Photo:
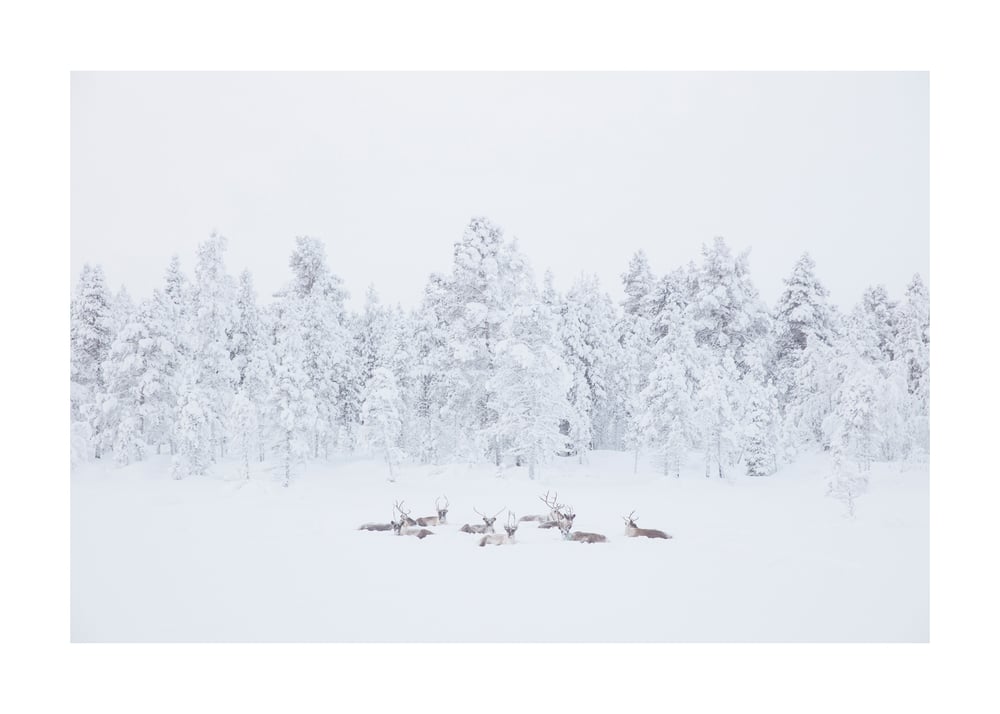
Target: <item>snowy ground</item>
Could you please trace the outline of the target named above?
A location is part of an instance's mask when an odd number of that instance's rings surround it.
[[[877,465],[853,521],[843,518],[843,505],[825,496],[826,457],[810,456],[767,479],[706,479],[695,465],[679,479],[665,478],[646,468],[634,476],[629,454],[597,452],[584,467],[564,458],[530,482],[522,469],[512,469],[500,480],[487,467],[405,467],[395,483],[388,483],[381,463],[364,460],[309,465],[286,490],[270,471],[261,470],[248,482],[235,480],[235,465],[219,465],[213,477],[172,480],[166,456],[120,470],[90,463],[71,475],[71,637],[76,641],[928,641],[928,475],[926,466]],[[506,505],[520,515],[545,511],[537,496],[552,488],[577,511],[576,529],[606,533],[610,543],[589,545],[561,541],[558,533],[522,523],[516,546],[477,548],[478,537],[458,532],[464,522],[479,522],[472,508],[494,512]],[[449,523],[424,540],[355,530],[363,521],[389,521],[394,499],[405,499],[415,515],[432,515],[435,495],[450,498]],[[624,538],[621,515],[635,509],[642,527],[664,529],[675,537],[669,541]]]

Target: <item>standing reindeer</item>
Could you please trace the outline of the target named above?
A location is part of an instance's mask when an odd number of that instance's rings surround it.
[[[423,526],[434,526],[447,524],[446,518],[449,504],[447,497],[444,495],[445,503],[443,507],[440,504],[440,498],[435,499],[435,505],[438,516],[422,517],[416,519],[416,525]]]
[[[487,534],[479,541],[479,546],[511,544],[515,544],[515,534],[518,527],[517,522],[513,513],[508,510],[508,519],[504,528],[506,535],[494,534]]]
[[[566,540],[587,543],[591,543],[608,542],[608,539],[602,534],[577,531],[570,532],[571,522],[567,521],[563,521],[559,527],[564,539]]]
[[[418,539],[422,539],[429,535],[433,535],[432,531],[422,528],[409,527],[406,522],[415,523],[409,516],[409,512],[402,509],[402,502],[395,504],[395,508],[399,511],[401,517],[399,521],[393,521],[392,526],[396,535],[416,536]]]
[[[628,537],[641,537],[665,539],[671,539],[672,536],[660,530],[640,528],[636,526],[636,520],[634,517],[634,510],[627,516],[622,516],[626,523],[625,535]]]
[[[505,508],[501,508],[494,516],[487,516],[474,508],[475,512],[482,517],[485,525],[474,525],[464,524],[459,530],[466,533],[476,534],[495,533],[494,528],[494,523],[497,517]]]

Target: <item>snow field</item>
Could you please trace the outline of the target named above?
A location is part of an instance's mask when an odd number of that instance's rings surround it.
[[[173,480],[165,456],[120,469],[89,463],[72,472],[71,629],[72,641],[632,641],[926,641],[928,637],[928,478],[926,466],[876,465],[854,520],[843,518],[843,504],[824,496],[830,465],[826,456],[810,456],[768,478],[706,479],[695,463],[677,479],[660,476],[645,465],[633,476],[630,454],[596,451],[585,466],[563,458],[531,482],[523,469],[508,469],[500,479],[486,466],[403,466],[395,483],[387,483],[384,464],[370,459],[309,464],[283,489],[279,469],[254,471],[251,481],[236,480],[237,463],[218,464],[209,476]],[[481,523],[473,508],[491,514],[506,506],[519,516],[547,511],[538,497],[551,488],[578,513],[574,529],[606,534],[609,544],[565,543],[556,529],[540,530],[535,523],[520,523],[516,545],[477,547],[481,536],[458,532],[463,523]],[[394,501],[404,499],[413,516],[434,515],[434,498],[444,494],[450,499],[449,522],[424,539],[356,530],[364,522],[389,522]],[[635,509],[640,527],[663,529],[675,537],[668,541],[625,537],[622,516]]]

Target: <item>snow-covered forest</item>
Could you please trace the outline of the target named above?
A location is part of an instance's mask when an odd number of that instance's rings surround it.
[[[640,250],[623,267],[624,302],[616,305],[595,277],[581,275],[563,295],[548,271],[539,281],[518,246],[488,219],[473,218],[456,244],[450,272],[429,275],[420,306],[409,312],[381,303],[372,286],[359,313],[345,310],[346,291],[321,240],[299,236],[289,259],[289,283],[276,294],[262,301],[247,270],[235,278],[225,265],[226,238],[215,234],[201,244],[190,276],[175,255],[150,299],[134,302],[125,287],[112,294],[100,265],[82,269],[71,304],[71,437],[73,462],[106,458],[123,465],[169,452],[174,478],[206,474],[221,457],[237,458],[248,475],[253,462],[275,460],[286,486],[304,462],[348,453],[382,458],[390,480],[398,464],[463,462],[526,467],[532,478],[558,455],[586,461],[591,450],[622,450],[652,461],[664,475],[675,475],[688,459],[700,459],[707,477],[766,476],[810,447],[830,451],[839,473],[832,487],[849,492],[875,461],[924,460],[929,449],[929,301],[927,285],[916,274],[901,299],[893,299],[882,286],[870,286],[847,314],[830,304],[819,266],[805,253],[789,270],[778,304],[765,306],[751,280],[749,252],[736,254],[722,237],[702,246],[701,259],[657,276]]]

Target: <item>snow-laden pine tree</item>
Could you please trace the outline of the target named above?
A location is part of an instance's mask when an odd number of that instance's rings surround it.
[[[497,367],[491,387],[496,396],[498,419],[495,425],[497,440],[507,445],[508,452],[514,456],[517,464],[527,464],[529,478],[535,479],[538,467],[546,463],[566,444],[560,425],[569,417],[570,407],[567,401],[567,392],[570,382],[568,370],[560,354],[561,348],[558,332],[558,318],[540,296],[533,292],[523,293],[512,309],[510,330],[497,346]]]
[[[622,274],[623,285],[626,298],[623,304],[624,311],[627,316],[640,316],[650,319],[653,315],[652,299],[656,281],[644,251],[639,250],[631,258],[626,272]]]
[[[250,476],[250,466],[251,460],[257,460],[259,450],[260,426],[258,416],[258,406],[241,390],[232,401],[228,416],[231,432],[231,436],[240,465],[239,474],[241,478],[249,480]]]
[[[377,454],[385,460],[389,473],[389,481],[395,481],[395,469],[405,455],[400,446],[402,438],[402,419],[403,405],[398,384],[392,370],[383,366],[375,366],[372,373],[365,386],[361,408],[362,438],[363,443],[372,453]]]
[[[306,342],[303,335],[306,329],[304,302],[291,295],[285,295],[274,307],[272,320],[273,342],[271,349],[271,370],[270,391],[264,409],[269,441],[278,457],[283,477],[283,486],[289,486],[294,468],[305,460],[311,451],[319,412],[306,367],[308,360]]]
[[[690,311],[681,301],[666,304],[662,317],[668,318],[670,328],[657,341],[653,348],[653,366],[639,400],[641,407],[638,423],[642,443],[650,447],[659,459],[664,473],[677,476],[691,447],[701,438],[708,438],[710,431],[708,423],[699,433],[695,399],[701,380],[702,365],[705,351],[697,347]]]
[[[93,268],[88,264],[83,268],[71,302],[70,313],[70,370],[71,422],[75,453],[92,450],[94,456],[100,459],[102,438],[100,431],[101,423],[98,407],[98,397],[104,390],[102,366],[110,351],[114,335],[111,307],[112,298],[106,284],[103,270],[99,264]]]
[[[198,246],[192,300],[191,360],[196,368],[192,377],[205,400],[198,405],[199,417],[208,423],[213,460],[225,455],[228,429],[226,420],[238,378],[238,371],[232,359],[230,339],[236,320],[236,286],[231,276],[226,271],[223,257],[228,241],[222,236],[214,233]]]
[[[439,385],[443,398],[439,413],[449,433],[447,449],[454,458],[480,459],[484,456],[499,467],[503,459],[504,447],[495,428],[499,416],[495,392],[491,389],[497,368],[496,349],[510,327],[509,312],[530,279],[524,259],[514,242],[505,242],[501,229],[483,218],[473,218],[460,240],[455,244],[452,271],[449,277],[432,276],[427,293],[427,305],[434,313],[436,328],[442,333],[436,339],[431,362],[446,372],[446,378]]]
[[[619,447],[613,440],[613,422],[616,414],[621,412],[619,401],[621,390],[620,378],[621,346],[615,335],[616,313],[611,299],[601,290],[597,276],[581,276],[563,298],[561,332],[564,359],[568,366],[571,380],[569,399],[571,407],[570,432],[571,440],[582,464],[589,449]]]
[[[703,260],[692,280],[691,309],[696,343],[702,351],[703,364],[696,401],[696,418],[706,456],[706,474],[710,473],[710,462],[714,460],[721,478],[726,468],[734,465],[747,445],[745,435],[740,433],[739,425],[753,420],[747,413],[751,400],[750,395],[766,390],[768,375],[759,367],[769,363],[771,352],[771,319],[749,277],[748,251],[734,257],[722,238],[716,238],[712,246],[703,246]]]
[[[334,445],[353,448],[353,429],[358,420],[361,385],[357,383],[357,371],[352,362],[351,339],[346,323],[344,304],[346,296],[341,279],[327,267],[325,248],[320,240],[309,237],[298,237],[289,264],[293,271],[293,281],[285,293],[296,302],[304,356],[302,366],[308,379],[308,386],[314,400],[315,418],[309,438],[312,457],[326,456]]]
[[[178,366],[178,355],[167,335],[167,328],[160,322],[156,302],[144,301],[118,332],[108,358],[104,364],[105,390],[101,407],[107,421],[108,445],[120,465],[143,459],[150,445],[156,447],[169,441],[176,404],[175,380]]]
[[[905,414],[906,424],[906,438],[903,450],[905,457],[924,458],[929,450],[930,353],[930,326],[929,293],[919,274],[913,277],[907,288],[905,301],[898,307],[898,321],[897,344],[894,352],[906,371],[907,381],[907,393]]]

